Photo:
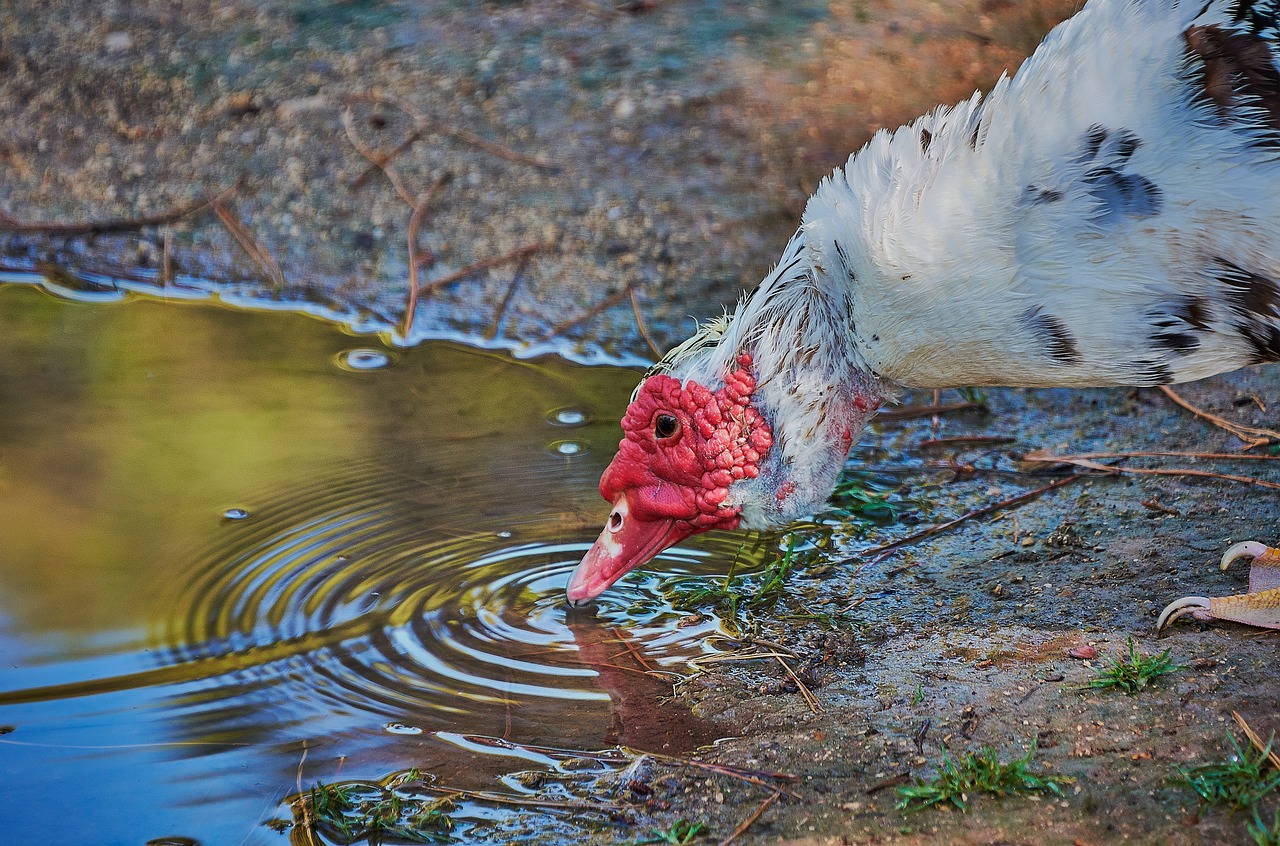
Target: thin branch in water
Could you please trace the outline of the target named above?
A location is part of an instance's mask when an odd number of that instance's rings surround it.
[[[418,235],[421,223],[430,205],[441,188],[452,178],[447,172],[438,176],[431,186],[414,204],[407,228],[408,262],[408,296],[400,333],[402,337],[408,339],[414,321],[421,292],[419,281],[419,266]]]
[[[1133,468],[1104,464],[1092,459],[1071,455],[1061,456],[1048,454],[1042,450],[1037,450],[1023,456],[1026,461],[1067,464],[1097,471],[1110,475],[1152,475],[1208,478],[1232,481],[1272,489],[1280,490],[1280,484],[1250,477],[1193,469],[1161,468]]]
[[[0,231],[65,236],[110,234],[135,231],[145,228],[170,224],[210,208],[214,208],[241,187],[243,180],[242,176],[232,185],[211,198],[205,198],[177,208],[144,217],[73,223],[40,222],[32,223],[22,223],[7,215],[0,216]]]
[[[622,644],[633,659],[645,672],[649,672],[654,669],[652,665],[636,647],[629,638],[625,637],[617,627],[611,627],[610,631],[618,641]]]
[[[1057,480],[1045,486],[968,512],[954,519],[918,532],[901,539],[863,551],[859,555],[867,559],[856,572],[881,563],[902,547],[907,546],[948,531],[966,522],[983,517],[1024,504],[1048,492],[1075,482],[1086,475],[1078,473]]]
[[[719,846],[729,846],[753,824],[773,802],[777,800],[781,794],[781,790],[776,790],[760,804],[751,815],[746,818],[729,836],[720,842]]]
[[[631,303],[638,329],[646,343],[658,359],[661,360],[664,354],[654,341],[648,330],[642,314],[635,288],[629,286],[628,288]]]
[[[302,817],[301,823],[303,830],[307,832],[308,839],[312,846],[316,846],[315,835],[315,821],[311,813],[310,801],[299,801]],[[297,768],[296,783],[298,796],[302,797],[304,793],[302,782],[302,777],[304,765],[307,758],[309,749],[305,738],[303,744],[303,751]]]
[[[260,244],[249,229],[226,207],[217,199],[210,203],[220,220],[241,248],[259,267],[278,289],[285,286],[284,275],[268,250]]]
[[[628,285],[594,305],[581,314],[557,325],[535,341],[535,343],[541,343],[551,340],[567,330],[587,321],[621,302],[629,293],[631,286]]]
[[[1174,403],[1198,417],[1228,432],[1246,444],[1245,449],[1251,449],[1256,447],[1280,442],[1280,432],[1268,429],[1253,427],[1236,423],[1201,409],[1186,400],[1166,384],[1158,387]]]
[[[509,806],[522,807],[547,808],[559,810],[589,811],[607,814],[616,813],[620,808],[616,806],[599,803],[571,802],[529,799],[487,791],[473,791],[422,782],[407,782],[399,786],[406,791],[422,791],[477,801]]]

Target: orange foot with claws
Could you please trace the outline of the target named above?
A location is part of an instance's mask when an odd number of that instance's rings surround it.
[[[1157,632],[1180,617],[1188,615],[1200,621],[1226,620],[1263,628],[1280,629],[1280,550],[1255,541],[1237,543],[1225,552],[1221,560],[1221,569],[1226,570],[1237,558],[1252,557],[1249,591],[1244,594],[1225,597],[1185,597],[1171,603],[1162,611],[1157,622]]]

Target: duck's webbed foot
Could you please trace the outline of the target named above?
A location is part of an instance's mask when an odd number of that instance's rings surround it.
[[[1280,550],[1255,541],[1234,544],[1222,556],[1221,567],[1224,571],[1238,558],[1252,557],[1249,593],[1225,597],[1185,597],[1171,603],[1162,611],[1157,622],[1157,632],[1180,617],[1188,616],[1201,621],[1226,620],[1263,628],[1280,629]]]

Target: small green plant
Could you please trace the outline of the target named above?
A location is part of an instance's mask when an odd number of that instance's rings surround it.
[[[654,829],[651,837],[635,842],[632,846],[644,846],[644,844],[674,844],[674,846],[681,846],[691,843],[697,838],[710,832],[709,826],[701,822],[694,822],[681,818],[665,831]]]
[[[318,783],[307,793],[298,795],[291,800],[296,824],[305,827],[309,834],[333,842],[348,844],[364,841],[374,846],[388,840],[418,843],[452,843],[453,822],[449,815],[457,806],[450,797],[426,800],[407,799],[396,793],[394,789],[419,777],[417,770],[395,776],[383,783],[350,782],[343,784]]]
[[[840,515],[864,522],[882,524],[897,520],[900,507],[889,499],[896,488],[884,489],[865,473],[851,473],[842,476],[829,500],[829,508]]]
[[[1247,824],[1247,830],[1256,846],[1280,846],[1280,807],[1275,810],[1272,821],[1269,826],[1263,821],[1257,809],[1253,808],[1253,821]]]
[[[1226,761],[1201,765],[1188,770],[1177,767],[1179,776],[1175,781],[1191,788],[1208,805],[1226,804],[1238,809],[1253,808],[1262,799],[1280,786],[1280,772],[1269,772],[1269,755],[1274,739],[1255,755],[1244,749],[1229,731],[1227,735],[1234,752]]]
[[[783,595],[785,583],[796,562],[796,533],[789,533],[786,538],[786,546],[782,555],[769,564],[764,571],[754,594],[748,601],[753,607],[761,607],[771,605]]]
[[[773,606],[786,595],[785,585],[800,557],[796,533],[788,533],[783,552],[757,576],[736,576],[735,571],[742,548],[731,563],[729,573],[722,579],[700,580],[691,586],[687,581],[673,586],[669,594],[673,606],[678,610],[691,611],[709,609],[718,614],[731,631],[739,632],[753,627],[747,611],[765,609]]]
[[[962,811],[967,811],[971,793],[985,793],[1001,796],[1019,793],[1048,791],[1061,797],[1062,792],[1057,781],[1070,781],[1065,778],[1054,780],[1032,771],[1031,764],[1036,748],[1034,743],[1025,756],[1003,763],[997,759],[995,751],[985,746],[979,753],[966,753],[954,761],[944,748],[937,775],[932,780],[917,779],[915,784],[902,786],[897,789],[900,800],[896,806],[899,810],[916,811],[936,805],[949,803]]]
[[[1110,659],[1110,665],[1098,673],[1097,677],[1090,681],[1086,688],[1093,689],[1102,689],[1113,688],[1118,689],[1129,695],[1133,695],[1145,687],[1155,678],[1184,669],[1181,665],[1174,664],[1168,649],[1156,656],[1144,656],[1139,653],[1132,637],[1128,639],[1128,657],[1114,658]]]
[[[924,699],[924,694],[922,684],[919,681],[909,703],[914,706],[920,704]]]

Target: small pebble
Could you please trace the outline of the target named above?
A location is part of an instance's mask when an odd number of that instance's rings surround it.
[[[1068,651],[1068,655],[1072,658],[1082,660],[1089,660],[1097,657],[1097,650],[1091,646],[1086,644],[1072,648]]]
[[[132,49],[134,45],[134,38],[130,33],[122,31],[115,31],[107,34],[103,37],[102,44],[104,49],[108,52],[112,53],[123,52]]]

